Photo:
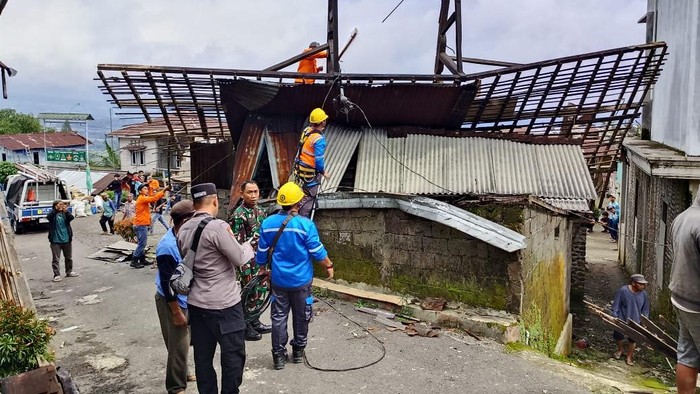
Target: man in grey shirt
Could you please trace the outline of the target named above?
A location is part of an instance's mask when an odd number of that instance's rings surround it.
[[[249,243],[239,244],[236,240],[229,225],[223,220],[213,219],[202,231],[193,266],[194,277],[188,297],[188,306],[198,391],[205,394],[218,393],[217,376],[213,366],[213,359],[217,344],[220,345],[222,381],[221,393],[238,393],[242,379],[245,361],[245,323],[240,293],[240,287],[235,270],[254,257],[254,252]],[[205,183],[191,187],[195,215],[178,231],[177,240],[183,258],[189,250],[200,222],[204,219],[211,216],[215,217],[219,209],[218,199],[215,184]]]
[[[673,261],[669,288],[671,292],[671,301],[675,309],[679,325],[679,333],[677,351],[676,382],[679,394],[695,393],[697,378],[700,367],[700,192],[692,205],[676,217],[672,225]]]

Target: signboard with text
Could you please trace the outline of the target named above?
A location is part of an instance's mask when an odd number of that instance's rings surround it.
[[[47,149],[46,154],[46,160],[49,162],[61,162],[82,163],[86,163],[86,152],[79,150],[57,150]]]

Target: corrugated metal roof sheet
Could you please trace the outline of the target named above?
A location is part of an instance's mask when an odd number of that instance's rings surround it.
[[[264,138],[265,123],[255,117],[249,117],[244,126],[239,144],[234,148],[236,149],[233,167],[233,177],[231,187],[231,196],[230,203],[232,207],[237,203],[241,195],[240,189],[239,185],[244,181],[252,179],[261,157],[264,145]]]
[[[361,191],[415,194],[467,194],[530,195],[559,198],[596,199],[595,190],[579,145],[538,145],[519,143],[505,140],[481,138],[457,138],[420,135],[409,135],[404,138],[387,138],[384,129],[366,130],[361,140],[354,188]]]
[[[351,128],[345,126],[332,124],[327,127],[325,131],[327,143],[327,150],[325,155],[326,161],[326,172],[330,175],[330,179],[325,179],[321,182],[320,193],[335,193],[342,179],[344,174],[362,136],[362,130]]]
[[[584,212],[589,212],[590,210],[589,204],[588,200],[582,199],[571,199],[549,198],[542,198],[542,200],[551,205],[558,208],[566,210]]]
[[[75,188],[81,190],[82,192],[86,192],[86,170],[64,170],[59,173],[58,177],[64,180],[69,188]],[[114,173],[95,171],[91,171],[90,174],[92,184],[94,189],[89,191],[91,195],[94,190],[101,192],[95,188],[95,185],[101,181],[105,178],[109,179],[113,177]]]
[[[60,132],[32,133],[12,134],[0,135],[0,146],[13,151],[29,149],[42,149],[46,146],[52,148],[85,146],[85,139],[77,133],[72,132]]]
[[[142,122],[129,125],[109,133],[107,135],[120,137],[118,136],[126,137],[130,136],[147,137],[149,134],[160,135],[170,132],[164,118],[158,118],[148,122]],[[174,131],[179,134],[186,133],[189,131],[200,131],[202,127],[198,117],[195,115],[183,115],[182,120],[175,114],[171,114],[169,118]],[[219,120],[215,118],[209,117],[205,119],[207,127],[214,130],[219,128]],[[223,122],[224,130],[228,130],[225,122]]]
[[[83,113],[39,113],[36,117],[37,119],[53,121],[83,121],[94,120],[91,114]]]

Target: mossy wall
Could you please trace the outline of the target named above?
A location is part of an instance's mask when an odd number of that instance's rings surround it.
[[[421,297],[432,296],[479,306],[519,312],[521,288],[520,289],[518,253],[508,253],[442,224],[410,215],[398,210],[388,209],[354,209],[350,210],[326,210],[318,211],[315,219],[323,242],[336,266],[335,274],[337,278],[383,286],[401,292]],[[506,221],[509,227],[516,228],[522,225],[523,207],[489,205],[481,208],[483,214]],[[318,269],[317,276],[324,277],[325,273]]]
[[[570,295],[572,225],[567,218],[536,207],[530,207],[525,210],[526,219],[523,226],[523,234],[527,236],[529,245],[521,254],[523,293],[521,311],[521,328],[523,332],[520,338],[528,338],[529,345],[548,354],[552,353],[568,316]]]

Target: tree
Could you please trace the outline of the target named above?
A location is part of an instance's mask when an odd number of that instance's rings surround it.
[[[30,133],[41,132],[42,129],[40,121],[30,114],[22,114],[17,112],[13,109],[0,109],[0,134],[9,134]]]
[[[68,132],[72,131],[71,125],[67,119],[63,124],[61,130],[61,132]]]
[[[4,184],[9,176],[12,175],[16,174],[17,172],[16,168],[13,163],[7,162],[0,162],[0,184]]]

